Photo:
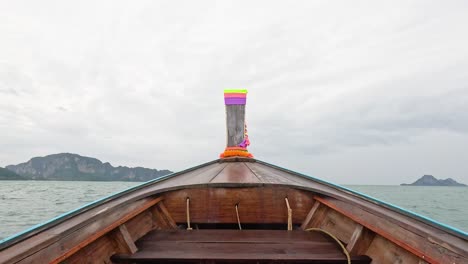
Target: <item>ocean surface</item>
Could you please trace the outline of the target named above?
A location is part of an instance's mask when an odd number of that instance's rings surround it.
[[[128,182],[78,182],[56,181],[0,181],[0,240],[39,224],[59,215],[111,194],[142,183]],[[355,186],[345,186],[363,193],[414,212],[459,229],[468,233],[468,187],[426,187],[404,186]]]

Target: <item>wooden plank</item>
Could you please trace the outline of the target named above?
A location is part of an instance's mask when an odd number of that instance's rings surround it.
[[[120,205],[116,211],[111,209],[117,206],[118,200],[110,202],[101,206],[94,208],[83,214],[75,217],[61,224],[44,231],[24,241],[19,242],[15,246],[2,250],[0,254],[0,263],[14,263],[22,261],[26,263],[31,262],[36,262],[35,258],[44,261],[44,259],[52,260],[52,258],[61,254],[77,243],[87,238],[87,232],[92,233],[99,229],[101,224],[109,223],[121,217],[125,214],[141,206],[145,202],[145,198],[143,200],[130,203],[126,205]]]
[[[114,232],[112,232],[111,236],[118,245],[119,251],[118,249],[118,253],[127,253],[132,254],[138,251],[138,250],[130,234],[127,229],[126,225],[124,223],[117,228],[116,228]]]
[[[250,168],[250,169],[262,182],[266,183],[283,184],[287,184],[300,185],[301,181],[301,179],[295,179],[298,177],[292,177],[276,169],[275,169],[256,162],[254,163],[245,163],[246,166]]]
[[[117,255],[112,257],[112,261],[155,261],[160,260],[183,261],[206,260],[237,261],[245,261],[254,260],[258,261],[273,260],[289,261],[294,260],[306,261],[310,263],[345,263],[346,258],[337,244],[328,237],[321,233],[299,231],[267,230],[195,230],[191,231],[180,230],[176,231],[153,231],[138,241],[139,252],[132,255]],[[359,257],[353,256],[353,263],[370,263],[370,259],[366,257]]]
[[[415,255],[408,251],[400,247],[388,240],[378,235],[377,235],[366,252],[365,253],[372,257],[373,263],[391,263],[414,264],[420,264],[422,260]],[[429,262],[432,263],[448,264],[455,263],[467,263],[465,262]]]
[[[176,222],[175,222],[165,206],[160,202],[155,207],[151,208],[150,212],[152,215],[152,224],[153,228],[151,229],[163,230],[178,229]],[[162,207],[158,206],[162,204]]]
[[[355,247],[356,243],[361,236],[363,232],[364,227],[362,225],[358,224],[353,232],[353,233],[346,247],[347,251],[349,252]]]
[[[110,257],[119,252],[116,250],[120,247],[116,242],[112,236],[107,235],[97,239],[97,240],[82,249],[62,262],[64,264],[72,264],[95,263],[102,263],[111,264]],[[49,262],[40,259],[35,261],[28,262],[32,264],[39,263],[47,263]]]
[[[333,234],[340,240],[346,244],[349,242],[356,227],[357,223],[345,216],[333,210],[328,210],[323,219],[319,225],[319,229],[320,228]]]
[[[321,253],[322,249],[318,248],[316,252],[307,252],[304,248],[301,253],[293,250],[299,251],[298,248],[291,248],[287,245],[274,247],[268,245],[256,246],[257,251],[250,247],[241,245],[207,244],[200,244],[192,246],[189,251],[184,251],[180,250],[174,251],[170,251],[164,247],[159,247],[152,250],[163,250],[161,254],[149,251],[139,252],[133,255],[116,254],[111,257],[112,263],[219,263],[251,263],[255,264],[262,263],[303,263],[326,264],[346,264],[347,262],[342,253],[331,254],[329,253]],[[356,264],[370,264],[372,259],[367,256],[351,256],[351,263]],[[231,252],[225,253],[222,250],[236,250],[236,253]],[[284,254],[285,249],[295,254]]]
[[[158,208],[161,214],[166,222],[168,226],[174,229],[176,229],[178,228],[176,223],[170,214],[162,201],[155,206],[158,207]]]
[[[308,228],[309,226],[309,224],[318,208],[319,208],[321,202],[315,201],[311,209],[302,223],[301,228],[302,229],[304,230]]]
[[[255,243],[257,244],[247,243],[224,243],[220,242],[212,243],[201,242],[195,243],[187,243],[181,244],[176,242],[171,243],[163,241],[145,244],[138,253],[134,254],[133,258],[139,259],[143,257],[147,259],[175,259],[179,260],[190,259],[253,259],[251,258],[265,259],[271,258],[286,259],[295,258],[298,254],[302,254],[310,258],[316,258],[323,257],[323,255],[332,256],[338,259],[345,259],[344,254],[337,249],[335,245],[331,243],[323,244],[305,243],[301,244],[297,243],[293,244],[281,243],[269,244]],[[288,252],[291,254],[286,254],[281,252]],[[241,257],[242,254],[246,257]]]
[[[165,188],[170,189],[175,187],[186,186],[196,184],[204,184],[209,183],[209,181],[222,171],[227,164],[225,163],[216,163],[187,173],[174,178],[172,178],[160,183],[156,187],[155,185],[153,190],[167,189]]]
[[[303,243],[306,241],[313,241],[316,243],[328,243],[332,240],[322,234],[317,232],[302,232],[294,229],[291,233],[284,230],[230,230],[208,229],[203,230],[194,230],[190,231],[182,230],[153,230],[138,240],[137,244],[154,241],[161,241],[174,242],[176,241],[188,243],[205,242],[211,242],[213,243],[230,241],[232,243],[240,242],[249,243]]]
[[[170,227],[167,223],[163,217],[161,212],[159,208],[155,206],[155,207],[150,208],[149,211],[151,213],[152,219],[152,230],[159,230],[170,229]]]
[[[227,137],[227,146],[238,146],[243,141],[244,137],[245,112],[245,105],[226,105],[226,115]]]
[[[145,211],[144,211],[138,215],[126,222],[126,225],[133,241],[137,240],[146,234],[153,229],[153,223],[152,214],[150,211],[151,208]]]
[[[260,181],[250,169],[243,163],[228,163],[226,167],[216,176],[209,182],[214,183],[219,183],[223,182],[236,183],[259,183]]]
[[[248,223],[285,224],[286,230],[287,218],[287,209],[284,205],[284,198],[288,197],[291,207],[294,212],[292,219],[293,224],[300,224],[308,213],[313,201],[311,195],[300,190],[291,189],[286,187],[272,186],[273,187],[241,188],[193,188],[170,192],[164,194],[164,201],[167,208],[176,223],[186,223],[186,198],[190,197],[190,215],[192,223],[237,223],[237,218],[235,209],[235,205],[238,204],[239,212],[242,223]]]
[[[68,230],[69,228],[76,227],[76,221],[81,220],[81,216],[76,219],[71,219],[70,222],[64,223],[65,226],[58,226],[51,230],[47,230],[46,233],[53,233],[59,230],[64,230],[64,234],[56,234],[57,238],[51,244],[46,244],[43,248],[37,249],[40,244],[36,244],[36,241],[31,241],[32,245],[31,248],[36,250],[32,252],[26,249],[26,251],[19,251],[15,261],[0,261],[0,263],[36,263],[49,262],[66,252],[89,237],[89,234],[94,234],[104,227],[113,223],[127,214],[136,210],[150,201],[154,200],[154,198],[147,198],[123,205],[122,205],[114,210],[109,210],[101,209],[103,212],[96,215],[92,222],[85,220],[86,225],[76,229]],[[0,258],[5,256],[3,250],[0,255]],[[28,240],[20,243],[22,244],[31,240]],[[41,238],[42,234],[37,236]],[[16,247],[10,248],[15,249]]]
[[[325,206],[319,206],[319,207],[314,215],[314,216],[310,222],[308,228],[316,228],[320,227],[323,221],[327,215],[329,210],[329,208]]]
[[[149,208],[162,200],[160,196],[159,198],[154,199],[147,202],[142,206],[136,210],[125,215],[125,216],[109,225],[101,229],[97,232],[88,236],[85,240],[77,244],[61,255],[50,262],[51,263],[59,263],[75,253],[89,244],[96,240],[100,237],[103,236],[115,228],[133,218]]]
[[[346,248],[349,253],[355,255],[360,255],[365,254],[365,253],[369,247],[373,240],[375,236],[375,233],[366,228],[359,224],[358,224],[355,229],[351,238]]]
[[[461,255],[449,250],[441,245],[429,242],[428,238],[412,232],[401,226],[397,225],[386,218],[375,215],[367,211],[355,206],[351,206],[341,201],[330,198],[323,198],[316,196],[315,199],[330,208],[342,214],[369,229],[402,248],[413,254],[421,259],[431,263],[468,263],[468,255]],[[468,241],[464,244],[468,245]]]

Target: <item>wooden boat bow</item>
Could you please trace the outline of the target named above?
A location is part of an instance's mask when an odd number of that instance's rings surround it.
[[[0,242],[0,263],[250,263],[347,263],[347,258],[335,240],[323,233],[305,231],[311,228],[322,230],[330,234],[340,242],[349,254],[352,263],[468,263],[468,233],[438,223],[432,220],[343,187],[252,158],[252,154],[246,151],[245,105],[227,106],[227,115],[236,120],[227,120],[228,132],[227,146],[221,158],[195,167],[150,181],[92,203],[10,238]],[[240,152],[244,154],[230,156]]]

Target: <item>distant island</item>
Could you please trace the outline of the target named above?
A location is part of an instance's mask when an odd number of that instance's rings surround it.
[[[454,180],[450,178],[444,179],[438,179],[431,175],[425,175],[413,183],[409,184],[401,184],[401,186],[467,186],[467,185],[460,183],[459,183]]]
[[[170,170],[163,170],[151,169],[140,167],[131,168],[123,166],[114,167],[108,162],[104,163],[95,158],[81,156],[76,154],[66,153],[60,153],[46,156],[33,158],[27,162],[16,165],[10,165],[5,168],[0,168],[0,180],[31,180],[76,181],[146,181],[157,178],[172,173]]]
[[[25,180],[25,178],[15,173],[14,172],[4,168],[0,167],[0,180]]]

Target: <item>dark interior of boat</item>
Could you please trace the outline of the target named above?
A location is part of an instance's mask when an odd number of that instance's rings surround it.
[[[117,254],[112,256],[111,260],[116,263],[198,263],[346,263],[346,257],[334,240],[318,232],[306,232],[298,230],[291,231],[281,230],[255,229],[241,230],[227,229],[221,230],[201,229],[199,230],[153,231],[144,236],[135,243],[139,251],[133,254]],[[351,256],[352,263],[370,263],[370,258],[366,256]]]
[[[194,188],[171,192],[164,194],[164,199],[156,204],[158,214],[157,227],[142,236],[134,242],[133,250],[126,253],[115,253],[110,260],[115,263],[348,263],[347,257],[340,245],[335,236],[315,229],[305,231],[301,226],[308,229],[309,225],[303,223],[313,202],[304,191],[286,188],[266,187],[254,188]],[[352,263],[371,263],[371,257],[354,253],[348,257]]]

